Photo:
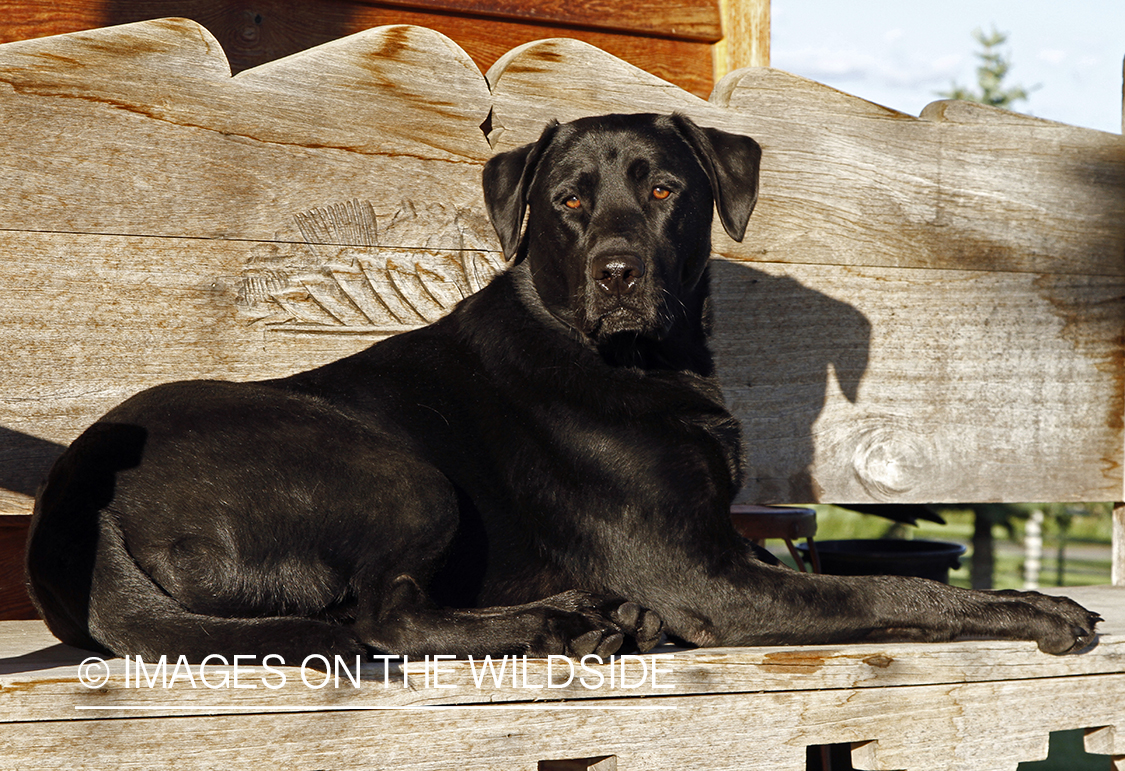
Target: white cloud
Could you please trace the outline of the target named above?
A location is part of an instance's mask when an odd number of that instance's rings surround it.
[[[1067,52],[1059,49],[1041,49],[1037,55],[1038,59],[1052,65],[1060,65],[1067,57]]]
[[[852,48],[805,47],[797,50],[775,50],[772,57],[774,66],[798,73],[805,77],[835,84],[848,83],[869,83],[891,88],[943,88],[960,73],[965,60],[963,54],[948,54],[930,58],[924,58],[899,51],[864,51]]]

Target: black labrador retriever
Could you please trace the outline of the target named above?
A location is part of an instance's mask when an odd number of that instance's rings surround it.
[[[78,438],[55,465],[38,499],[27,556],[31,590],[49,627],[64,642],[84,648],[145,657],[274,654],[296,663],[309,654],[608,655],[624,645],[647,651],[663,634],[692,645],[716,646],[898,640],[937,641],[966,636],[1029,639],[1051,654],[1075,651],[1091,642],[1098,617],[1071,601],[1034,594],[961,590],[917,578],[807,575],[765,562],[733,530],[728,511],[743,472],[739,423],[724,408],[709,349],[708,263],[713,209],[730,237],[741,240],[756,199],[760,149],[752,139],[698,126],[684,116],[613,115],[548,126],[537,142],[494,157],[484,169],[484,197],[505,253],[515,264],[437,323],[380,342],[356,355],[283,379],[250,383],[191,381],[155,387],[124,402]]]

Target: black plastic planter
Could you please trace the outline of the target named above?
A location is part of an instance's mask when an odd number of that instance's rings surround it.
[[[966,550],[965,546],[953,542],[921,540],[878,539],[848,539],[850,540],[816,541],[822,573],[837,575],[893,575],[921,577],[948,583],[948,571],[960,567],[960,557]],[[808,547],[803,544],[797,546],[805,562],[809,561]]]

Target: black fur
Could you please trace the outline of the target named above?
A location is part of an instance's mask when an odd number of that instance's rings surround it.
[[[548,127],[539,142],[495,157],[484,170],[485,200],[512,268],[435,324],[381,342],[360,353],[294,377],[257,383],[179,382],[144,391],[113,410],[76,440],[55,466],[38,500],[28,552],[29,583],[44,618],[60,640],[80,647],[140,655],[279,654],[291,662],[307,655],[378,651],[396,654],[609,654],[625,642],[648,650],[662,633],[696,645],[795,644],[882,640],[945,640],[965,635],[1031,639],[1053,654],[1082,648],[1092,640],[1097,617],[1069,601],[1034,594],[970,592],[911,578],[807,576],[759,561],[731,527],[727,508],[741,483],[740,425],[724,408],[708,348],[708,261],[713,208],[730,236],[741,240],[756,198],[759,148],[751,139],[697,126],[682,116],[604,116]]]

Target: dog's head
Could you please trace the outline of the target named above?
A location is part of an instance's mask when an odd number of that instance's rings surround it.
[[[698,126],[683,115],[606,115],[547,126],[537,142],[493,157],[484,168],[483,183],[488,211],[507,258],[514,263],[525,262],[538,295],[551,314],[600,344],[620,332],[661,340],[685,316],[699,312],[706,289],[705,268],[710,254],[712,211],[716,207],[727,234],[741,241],[756,200],[760,149],[754,139]],[[520,236],[526,210],[527,228]]]

